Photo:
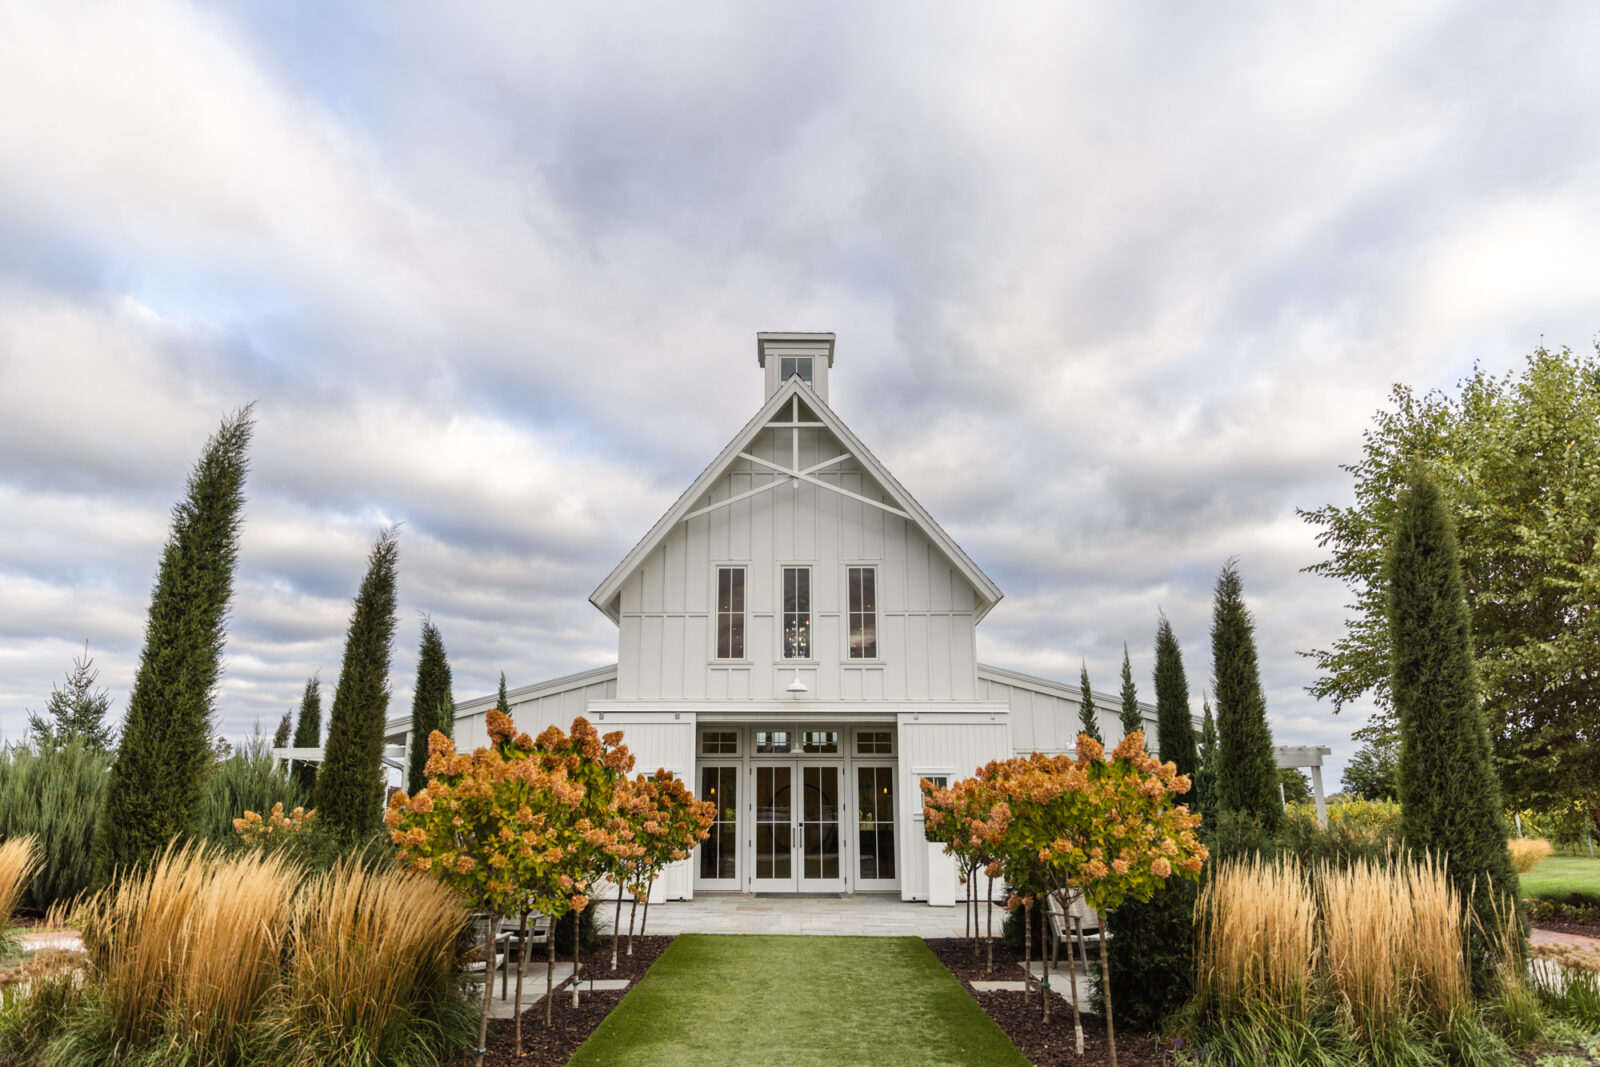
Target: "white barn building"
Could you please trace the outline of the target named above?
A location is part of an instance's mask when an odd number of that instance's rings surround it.
[[[978,663],[974,630],[1003,594],[839,418],[828,402],[835,339],[832,333],[758,333],[756,359],[765,376],[765,404],[589,597],[619,628],[617,664],[510,690],[508,697],[517,727],[531,734],[585,714],[602,731],[621,730],[640,771],[664,767],[690,783],[699,798],[716,800],[719,819],[692,859],[668,869],[658,893],[669,900],[705,892],[820,893],[892,892],[907,900],[948,903],[954,891],[953,867],[923,836],[919,780],[964,778],[987,760],[1071,750],[1078,730],[1079,688]],[[463,749],[485,744],[490,695],[458,704],[454,736]],[[1102,735],[1121,737],[1116,704],[1098,703]],[[388,723],[389,743],[410,743],[408,716]],[[1155,708],[1144,704],[1146,734],[1155,745]]]

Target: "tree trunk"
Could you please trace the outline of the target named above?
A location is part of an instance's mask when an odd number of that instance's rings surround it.
[[[582,965],[580,960],[581,928],[580,913],[574,909],[572,913],[574,918],[574,939],[573,944],[574,956],[573,960],[574,964],[572,982],[573,1005],[576,1010],[580,1003],[581,969]]]
[[[550,919],[550,931],[547,939],[548,945],[547,971],[546,1014],[547,1028],[553,1028],[553,971],[556,959],[556,944],[555,929],[556,917],[552,915]]]
[[[966,877],[967,869],[963,864],[962,873],[964,918],[966,926],[966,938],[970,939],[974,936],[973,931],[970,883]]]
[[[653,888],[654,878],[645,889],[645,905],[643,914],[641,918],[639,935],[642,940],[645,936],[648,918],[648,914],[650,903],[649,898]]]
[[[1031,949],[1032,945],[1031,928],[1031,917],[1032,901],[1029,899],[1024,901],[1024,959],[1023,963],[1024,971],[1025,992],[1031,991],[1032,980],[1031,971]]]
[[[528,953],[527,922],[528,914],[525,909],[521,914],[518,939],[519,953],[517,978],[514,1005],[515,1031],[515,1052],[518,1057],[523,1056],[521,1005],[523,986],[523,975]]]
[[[1111,1067],[1117,1067],[1117,1054],[1114,1034],[1111,993],[1109,983],[1109,965],[1108,961],[1106,916],[1102,913],[1101,920],[1101,928],[1100,961],[1107,1036]]]
[[[613,927],[613,952],[611,964],[611,968],[614,972],[618,966],[618,948],[620,941],[620,914],[623,891],[623,883],[619,880],[615,915]]]
[[[1049,1023],[1050,1013],[1050,997],[1052,966],[1052,954],[1057,939],[1051,934],[1042,948],[1041,957],[1042,968],[1041,991],[1041,1005],[1044,1023]],[[1050,922],[1048,912],[1045,917],[1045,924],[1048,931]]]
[[[1076,931],[1079,954],[1087,976],[1088,965],[1086,939],[1083,933],[1082,920],[1078,917],[1074,917],[1072,921],[1073,927]],[[1102,954],[1104,950],[1104,940],[1105,932],[1103,915],[1102,917],[1101,935],[1102,939]],[[1069,964],[1070,966],[1071,944],[1069,939]],[[1078,1037],[1081,1047],[1082,1037],[1080,1029]],[[1072,969],[1075,976],[1076,967]]]
[[[634,922],[637,912],[638,904],[638,896],[637,887],[635,887],[630,907],[630,915],[629,936],[627,946],[626,955],[632,958],[633,954]]]
[[[494,959],[494,936],[498,926],[498,916],[491,913],[488,917],[488,928],[486,932],[484,981],[483,1001],[481,1007],[479,1032],[475,1058],[476,1067],[481,1067],[486,1050],[487,1029],[492,995],[492,983]]]
[[[986,973],[992,973],[993,969],[992,931],[993,909],[993,878],[989,877],[987,883],[987,900],[985,946],[986,954]]]

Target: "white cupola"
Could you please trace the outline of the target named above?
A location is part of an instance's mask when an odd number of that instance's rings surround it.
[[[763,401],[770,398],[790,377],[798,375],[824,402],[828,402],[828,375],[833,363],[835,334],[830,332],[762,332],[757,334],[758,348],[758,363],[765,371],[765,385]]]

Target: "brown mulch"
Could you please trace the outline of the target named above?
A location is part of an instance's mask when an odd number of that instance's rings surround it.
[[[1566,934],[1570,934],[1596,938],[1600,938],[1600,922],[1583,922],[1561,919],[1544,919],[1532,923],[1533,928]]]
[[[553,1001],[552,1027],[545,1026],[545,1002],[541,999],[523,1011],[523,1057],[515,1056],[515,1025],[512,1019],[490,1020],[484,1063],[493,1067],[562,1067],[629,991],[581,992],[579,1008],[573,1009],[570,988],[558,989]],[[625,978],[636,984],[674,938],[666,936],[635,937],[633,957],[627,956],[624,936],[616,971],[610,970],[612,943],[609,937],[581,955],[582,974],[598,979]],[[544,946],[534,946],[535,955],[524,978],[524,1000],[545,989],[545,957],[537,953]],[[467,1067],[475,1062],[472,1054],[462,1054],[457,1067]],[[558,960],[571,960],[569,952],[558,954]],[[511,981],[514,988],[516,977],[513,970]]]
[[[1086,1048],[1081,1058],[1076,1055],[1071,1004],[1052,993],[1050,1022],[1043,1022],[1040,992],[981,992],[971,989],[971,981],[1013,981],[1022,979],[1021,954],[996,937],[993,943],[994,971],[986,971],[982,943],[978,956],[973,956],[968,938],[924,939],[927,945],[1030,1062],[1040,1067],[1097,1065],[1110,1063],[1103,1018],[1083,1013],[1082,1020]],[[1117,1027],[1116,1033],[1118,1064],[1130,1067],[1157,1067],[1170,1061],[1151,1034]]]

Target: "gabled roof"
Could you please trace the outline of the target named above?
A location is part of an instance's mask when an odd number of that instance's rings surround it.
[[[620,621],[615,604],[622,587],[655,548],[694,510],[695,503],[722,477],[791,400],[797,395],[816,417],[820,427],[831,432],[866,473],[879,484],[894,502],[974,589],[977,599],[974,621],[981,620],[1004,594],[813,390],[796,375],[784,383],[615,568],[588,599],[613,621]]]

